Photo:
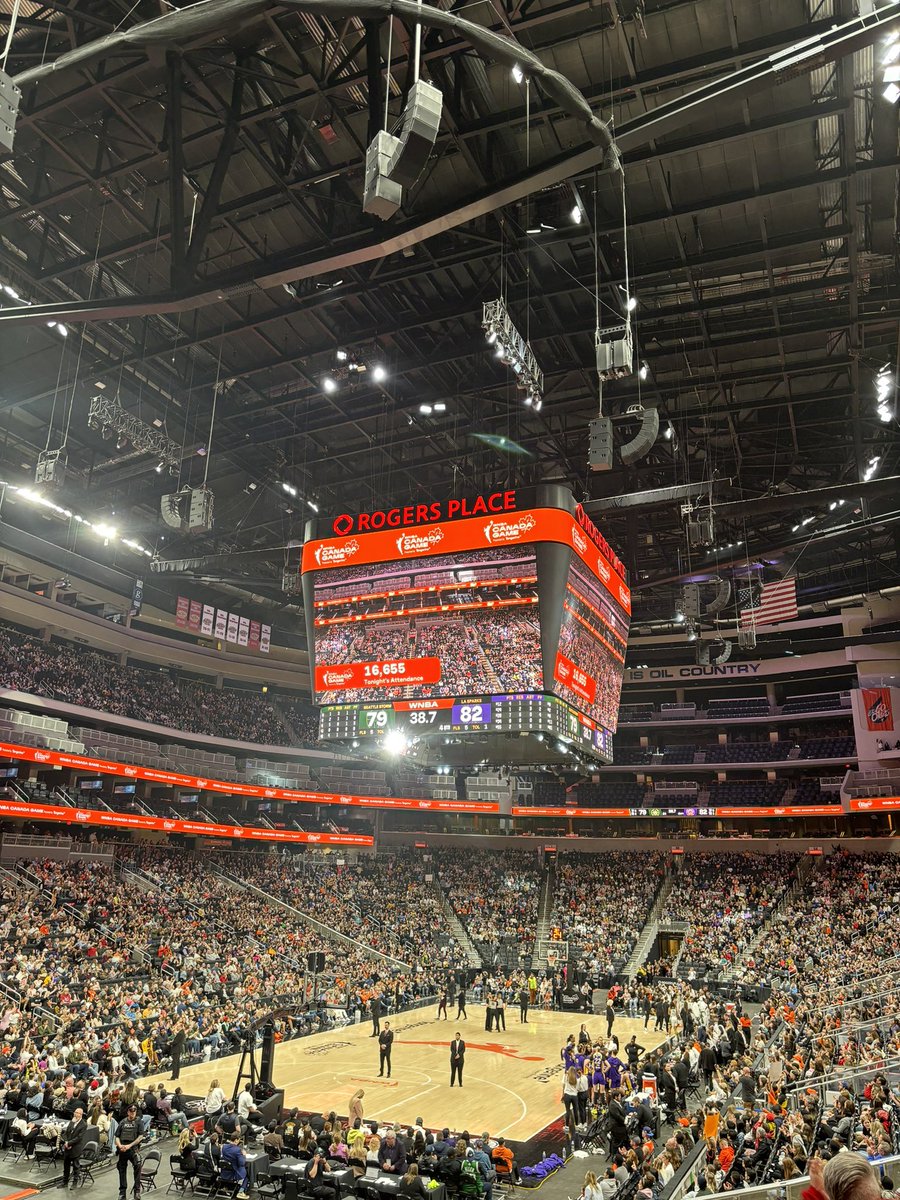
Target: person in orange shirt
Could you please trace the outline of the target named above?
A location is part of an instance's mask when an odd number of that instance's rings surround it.
[[[728,1138],[723,1138],[720,1142],[720,1147],[718,1157],[719,1164],[723,1171],[727,1173],[731,1166],[734,1160],[735,1152]]]

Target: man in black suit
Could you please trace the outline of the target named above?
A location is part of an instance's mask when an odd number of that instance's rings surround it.
[[[463,1085],[463,1072],[466,1048],[466,1043],[461,1039],[461,1034],[457,1031],[454,1041],[451,1042],[450,1049],[451,1078],[450,1085],[452,1088],[457,1080],[461,1088]]]
[[[375,992],[370,1001],[370,1013],[373,1025],[373,1031],[370,1037],[377,1037],[380,1033],[380,1018],[382,1010],[381,1000],[379,994]]]
[[[72,1187],[76,1186],[78,1181],[78,1160],[83,1149],[88,1129],[87,1123],[84,1118],[84,1109],[79,1106],[74,1111],[72,1118],[65,1128],[62,1136],[63,1150],[63,1176],[62,1187],[70,1186],[70,1174],[72,1177]]]
[[[387,1069],[387,1077],[391,1078],[391,1052],[394,1035],[390,1027],[390,1023],[386,1021],[384,1028],[379,1035],[380,1066],[379,1077],[384,1075],[386,1066]]]

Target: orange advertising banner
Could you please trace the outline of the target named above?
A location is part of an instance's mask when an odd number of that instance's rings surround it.
[[[598,578],[612,597],[627,613],[631,614],[631,594],[622,577],[569,513],[556,508],[536,508],[488,516],[332,538],[312,540],[303,545],[301,573],[344,567],[409,561],[435,555],[462,554],[468,551],[544,542],[557,542],[573,548],[594,576]]]

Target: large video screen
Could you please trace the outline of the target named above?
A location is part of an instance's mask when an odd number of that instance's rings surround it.
[[[539,691],[543,689],[535,548],[527,544],[457,552],[451,555],[431,555],[416,561],[340,567],[317,573],[314,592],[315,703],[319,705],[385,700]]]
[[[627,616],[593,574],[588,571],[580,559],[573,555],[567,576],[553,684],[555,694],[579,708],[611,732],[616,732],[629,623]]]

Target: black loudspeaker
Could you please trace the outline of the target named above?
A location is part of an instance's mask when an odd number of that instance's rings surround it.
[[[307,966],[309,970],[315,973],[322,973],[325,969],[325,956],[324,952],[312,952],[307,955]]]
[[[589,438],[588,453],[588,465],[592,471],[603,471],[612,469],[613,451],[613,429],[611,417],[597,417],[590,421],[588,425]]]
[[[257,1107],[262,1116],[262,1124],[267,1124],[273,1120],[280,1121],[284,1107],[284,1093],[283,1089],[275,1089],[271,1095],[266,1099],[261,1101],[257,1098]]]
[[[657,408],[648,407],[643,410],[641,427],[635,437],[629,442],[621,447],[621,454],[622,462],[626,465],[630,465],[647,454],[656,442],[659,430],[659,416]]]
[[[264,1027],[262,1040],[259,1077],[261,1082],[267,1084],[271,1084],[274,1064],[275,1036],[274,1028],[271,1023]]]

